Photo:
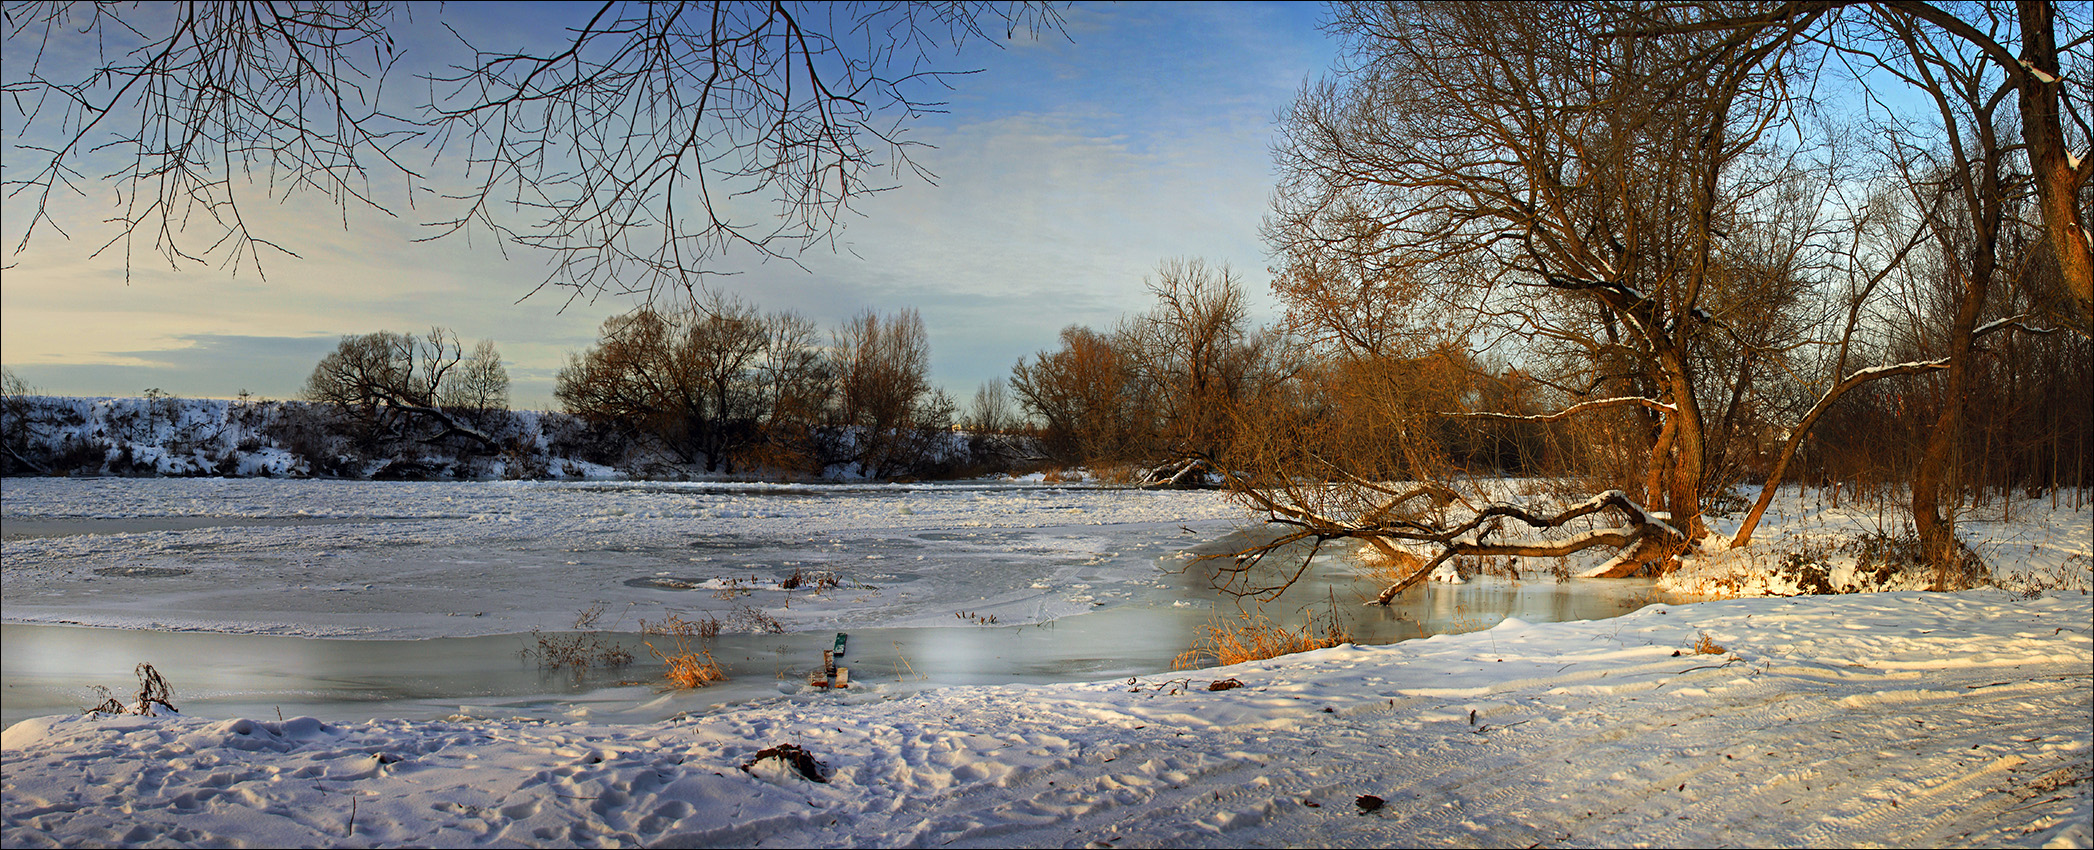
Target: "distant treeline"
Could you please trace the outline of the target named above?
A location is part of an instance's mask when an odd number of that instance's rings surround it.
[[[458,418],[478,435],[444,434],[437,425],[382,427],[333,405],[306,401],[187,399],[156,393],[136,398],[73,398],[14,393],[0,407],[1,475],[48,475],[283,477],[422,480],[551,479],[642,477],[674,480],[701,476],[703,467],[685,463],[623,429],[594,424],[568,413],[479,409]],[[1024,437],[946,432],[923,434],[891,458],[894,479],[975,476],[1010,470],[1023,453]],[[781,480],[870,477],[850,459],[861,441],[851,428],[817,428],[806,440],[808,462],[794,467],[738,465],[735,477]]]
[[[1241,283],[1227,267],[1168,260],[1147,283],[1154,305],[1102,331],[1072,324],[1053,347],[1017,361],[1008,378],[983,383],[965,408],[930,383],[928,335],[917,312],[864,313],[824,335],[794,312],[765,313],[716,293],[674,309],[644,308],[606,320],[595,345],[571,356],[555,380],[560,412],[510,411],[508,374],[491,340],[468,347],[449,330],[347,336],[315,366],[298,401],[177,399],[153,389],[132,400],[39,397],[9,371],[0,419],[5,474],[289,475],[358,478],[551,478],[580,476],[911,479],[1088,466],[1127,483],[1181,486],[1278,486],[1313,480],[1405,481],[1510,475],[1555,477],[1591,489],[1657,494],[1653,470],[1680,461],[1663,388],[1637,379],[1625,354],[1616,375],[1573,357],[1501,359],[1454,339],[1414,333],[1334,279],[1297,271],[1275,284],[1290,310],[1279,326],[1253,325]],[[2084,335],[2006,334],[1968,369],[1976,378],[1954,397],[1936,373],[1912,368],[1927,352],[1916,340],[1888,346],[1873,361],[1915,373],[1857,385],[1815,414],[1806,414],[1834,377],[1864,364],[1791,360],[1732,376],[1730,349],[1697,352],[1699,497],[1716,498],[1738,484],[1766,482],[1797,425],[1814,420],[1786,473],[1789,479],[1878,491],[1910,480],[1945,409],[1962,410],[1951,458],[1958,489],[1971,493],[2087,486],[2094,470],[2094,351]]]

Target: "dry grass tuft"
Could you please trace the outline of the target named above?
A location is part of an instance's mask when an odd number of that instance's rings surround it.
[[[840,587],[840,579],[833,573],[821,571],[806,574],[801,567],[795,566],[793,573],[779,583],[780,589],[789,591],[806,587],[815,593]]]
[[[684,618],[681,614],[670,611],[662,621],[650,621],[643,618],[639,622],[641,635],[686,638],[696,637],[706,641],[719,635],[723,625],[718,618],[708,614],[701,619],[693,620]]]
[[[1199,669],[1211,663],[1222,666],[1352,643],[1352,637],[1334,618],[1320,626],[1314,618],[1299,631],[1292,630],[1261,615],[1246,614],[1234,623],[1215,621],[1205,626],[1206,635],[1195,642],[1194,646],[1173,661],[1173,670]]]
[[[689,651],[687,646],[680,637],[675,651],[665,654],[649,643],[649,650],[665,663],[664,677],[673,686],[680,689],[695,689],[716,682],[725,681],[727,677],[706,648],[694,653]]]
[[[1393,555],[1371,545],[1361,545],[1356,551],[1356,557],[1371,580],[1384,586],[1396,584],[1414,574],[1426,562],[1421,558],[1404,550],[1394,550]]]
[[[669,638],[674,644],[668,651],[656,647],[652,641],[643,641],[653,656],[665,664],[664,677],[671,686],[680,689],[693,689],[728,679],[704,644],[720,634],[723,625],[717,617],[707,615],[699,619],[688,619],[676,612],[668,612],[661,621],[640,620],[640,633],[645,636]],[[694,638],[701,643],[695,651],[691,645]]]
[[[1703,631],[1699,633],[1696,641],[1691,648],[1695,654],[1718,655],[1726,653],[1728,648],[1714,642],[1707,632]]]

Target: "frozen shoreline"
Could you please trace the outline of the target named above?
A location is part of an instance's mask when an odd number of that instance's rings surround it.
[[[1182,675],[1078,684],[941,689],[895,700],[838,697],[776,702],[655,725],[568,724],[461,717],[438,722],[233,718],[38,718],[6,730],[4,840],[10,846],[372,846],[632,846],[651,843],[736,846],[1311,846],[1342,842],[1378,846],[1832,846],[1845,845],[2086,847],[2094,837],[2094,737],[2088,597],[2075,593],[2036,599],[1976,591],[1739,600],[1653,608],[1612,620],[1533,625],[1510,620],[1489,631],[1374,647],[1346,647]],[[824,762],[827,783],[818,785],[761,762],[751,773],[737,769],[762,747],[794,742]],[[1727,651],[1695,656],[1689,649],[1703,633]],[[1366,794],[1386,802],[1363,817],[1354,800]],[[1224,678],[1245,686],[1213,693],[1206,684]]]

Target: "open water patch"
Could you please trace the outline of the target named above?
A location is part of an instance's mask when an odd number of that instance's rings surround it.
[[[764,544],[762,542],[738,536],[725,535],[698,538],[688,542],[687,548],[702,550],[727,551],[744,551],[758,548]]]

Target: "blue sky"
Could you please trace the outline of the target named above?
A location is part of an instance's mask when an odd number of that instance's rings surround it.
[[[1234,267],[1269,317],[1267,258],[1257,232],[1273,184],[1270,153],[1275,121],[1304,81],[1331,67],[1333,46],[1318,29],[1319,3],[1131,4],[1080,4],[1066,11],[1067,33],[998,48],[972,44],[951,65],[982,72],[953,79],[949,112],[916,122],[914,138],[934,146],[914,158],[939,176],[936,187],[914,180],[860,203],[834,249],[816,248],[794,265],[736,254],[722,287],[767,310],[794,309],[830,328],[863,309],[918,308],[929,328],[934,381],[963,399],[982,381],[1005,376],[1019,357],[1053,345],[1058,329],[1073,323],[1102,327],[1149,304],[1142,280],[1167,258],[1197,257]],[[599,322],[634,305],[624,297],[568,302],[561,291],[520,299],[546,275],[543,258],[481,238],[419,243],[416,211],[395,219],[353,209],[348,217],[320,198],[261,204],[251,214],[302,258],[267,257],[266,280],[249,269],[192,264],[177,270],[141,250],[126,281],[120,252],[92,258],[106,211],[88,198],[67,202],[60,219],[71,239],[46,230],[18,254],[22,209],[5,206],[5,272],[0,274],[0,360],[41,391],[70,395],[136,395],[150,386],[178,395],[293,397],[316,361],[344,334],[448,326],[467,339],[493,338],[508,362],[517,407],[549,407],[553,376],[568,354],[591,345]],[[444,17],[492,40],[505,27],[529,30],[544,7],[453,4]]]

